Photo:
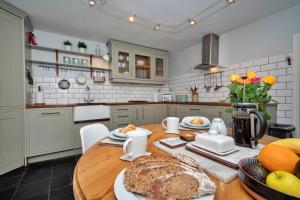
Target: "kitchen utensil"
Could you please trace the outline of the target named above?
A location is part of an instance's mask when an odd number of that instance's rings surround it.
[[[214,130],[218,132],[216,133],[223,135],[227,135],[227,130],[226,126],[224,122],[221,118],[214,118],[212,121],[212,123],[210,129],[210,130]]]
[[[82,85],[83,85],[87,82],[87,78],[83,73],[79,73],[79,75],[78,73],[75,79],[77,83],[77,84]]]
[[[139,194],[127,191],[124,184],[124,176],[126,169],[123,169],[117,176],[114,183],[114,192],[118,200],[146,200],[146,196],[140,195]],[[206,195],[199,198],[192,199],[195,200],[212,200],[214,199],[214,195]]]
[[[239,162],[239,178],[242,184],[242,188],[243,186],[249,194],[256,199],[263,200],[259,197],[263,197],[263,199],[281,200],[285,199],[286,200],[299,200],[299,198],[281,192],[273,189],[267,185],[261,182],[260,182],[256,179],[248,174],[244,169],[245,166],[251,163],[259,163],[258,159],[256,158],[245,158]]]
[[[256,105],[251,103],[238,103],[233,105],[233,112],[232,116],[233,120],[232,125],[232,135],[237,145],[253,148],[255,148],[258,143],[258,140],[263,137],[267,128],[267,121],[262,113],[258,111]]]
[[[68,80],[64,79],[60,80],[62,81],[59,81],[58,85],[60,89],[64,90],[69,89],[70,85],[70,82]]]
[[[179,132],[179,118],[175,117],[168,117],[162,121],[162,126],[166,129],[168,129],[164,132],[167,133],[173,133],[178,134]],[[166,127],[165,122],[167,122],[167,126]]]
[[[127,134],[128,138],[125,142],[123,146],[123,152],[125,155],[126,153],[128,157],[135,158],[145,154],[147,151],[147,144],[148,134],[145,132],[140,130],[136,130],[134,131],[129,131]]]

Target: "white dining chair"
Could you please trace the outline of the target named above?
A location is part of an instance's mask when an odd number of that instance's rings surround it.
[[[98,123],[97,124],[93,124],[85,126],[80,129],[80,133],[82,146],[82,153],[85,153],[86,150],[94,144],[99,141],[103,139],[109,135],[110,133],[110,132],[106,126],[102,124]]]

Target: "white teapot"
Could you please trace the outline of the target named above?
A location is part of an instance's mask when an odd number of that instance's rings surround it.
[[[227,135],[227,130],[226,126],[224,122],[221,118],[214,118],[212,121],[211,128],[210,126],[210,131],[212,130],[217,132],[219,134],[223,135]]]

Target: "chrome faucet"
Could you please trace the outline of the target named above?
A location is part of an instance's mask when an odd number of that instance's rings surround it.
[[[89,103],[93,102],[94,100],[95,99],[91,99],[90,96],[90,90],[89,86],[86,86],[86,91],[88,95],[88,96],[87,100],[86,98],[84,98],[84,102]]]

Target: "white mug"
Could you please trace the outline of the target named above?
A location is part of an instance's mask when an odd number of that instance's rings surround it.
[[[179,118],[175,117],[168,117],[162,121],[162,126],[166,129],[168,130],[165,132],[170,133],[179,133],[179,129],[178,131],[179,125]],[[167,122],[167,126],[165,126],[165,122]]]
[[[128,138],[123,145],[123,151],[125,155],[126,153],[128,157],[135,158],[139,156],[145,155],[145,154],[147,150],[147,143],[148,135],[146,132],[138,130],[134,130],[136,131],[129,131],[127,134]]]

